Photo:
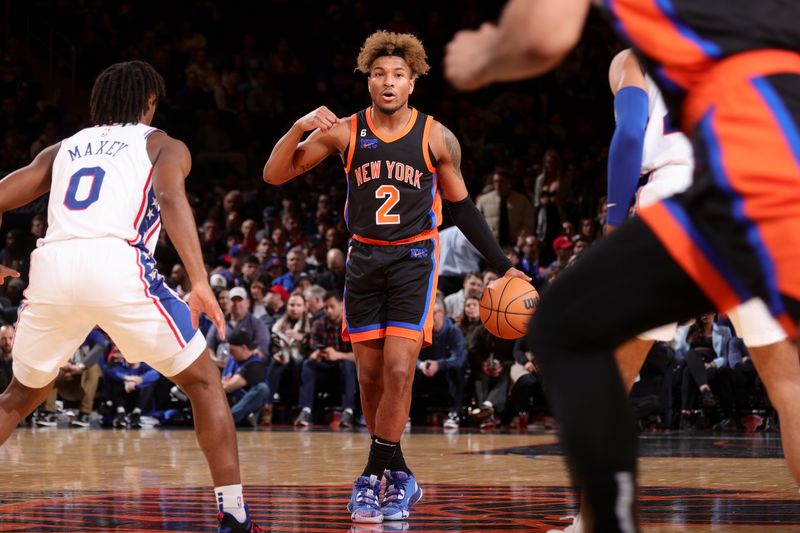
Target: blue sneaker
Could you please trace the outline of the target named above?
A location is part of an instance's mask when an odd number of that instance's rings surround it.
[[[402,471],[398,471],[392,472],[387,470],[384,475],[386,479],[386,486],[381,506],[381,510],[385,520],[405,520],[410,514],[409,509],[422,498],[423,492],[421,488],[417,483],[413,474],[410,475]]]
[[[247,514],[247,522],[243,524],[236,519],[232,514],[220,512],[218,515],[218,533],[266,533],[265,531],[250,520],[247,505],[245,502],[245,510]]]
[[[359,523],[381,523],[384,517],[381,511],[379,500],[381,486],[381,482],[374,474],[369,477],[360,476],[354,483],[351,499],[347,507],[351,514],[352,521]]]

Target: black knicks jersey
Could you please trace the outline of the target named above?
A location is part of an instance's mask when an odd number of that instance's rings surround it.
[[[345,217],[349,231],[359,240],[376,244],[386,244],[413,239],[422,233],[436,228],[442,223],[441,200],[435,168],[436,162],[428,144],[428,140],[433,118],[414,109],[408,124],[395,138],[388,138],[378,133],[371,120],[370,108],[359,112],[352,117],[350,142],[348,147],[345,170],[348,188]]]

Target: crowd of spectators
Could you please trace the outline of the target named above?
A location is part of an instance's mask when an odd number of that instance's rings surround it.
[[[618,45],[607,25],[592,17],[580,46],[554,73],[533,81],[497,86],[468,96],[454,92],[441,77],[444,44],[455,31],[496,17],[501,6],[479,1],[412,0],[399,9],[394,4],[349,0],[326,2],[275,0],[248,5],[248,9],[207,0],[172,3],[150,1],[35,0],[27,7],[32,15],[57,26],[77,49],[77,94],[85,93],[100,70],[115,60],[142,59],[151,62],[165,78],[168,95],[159,105],[154,124],[186,142],[193,155],[193,170],[186,183],[210,280],[228,320],[229,342],[222,342],[208,320],[200,324],[240,423],[268,423],[273,417],[304,425],[325,420],[326,406],[340,409],[339,425],[354,425],[358,414],[357,387],[351,347],[338,337],[348,235],[342,214],[347,189],[340,161],[332,158],[283,187],[267,187],[260,174],[272,145],[294,120],[321,104],[343,117],[369,104],[365,79],[353,71],[362,40],[376,29],[418,33],[426,47],[433,71],[418,82],[411,103],[452,128],[463,148],[462,170],[468,189],[512,263],[532,277],[540,291],[596,239],[605,222],[605,158],[614,122],[605,72]],[[445,409],[447,426],[457,427],[467,414],[484,426],[523,419],[544,402],[534,357],[521,342],[502,341],[489,335],[478,319],[478,299],[495,274],[482,271],[482,259],[445,217],[441,240],[440,300],[434,310],[434,344],[420,353],[414,402]],[[39,151],[87,125],[86,104],[67,101],[62,88],[45,84],[23,34],[6,24],[0,52],[0,171],[6,173],[29,162]],[[142,412],[167,412],[182,396],[146,365],[129,364],[102,332],[96,332],[60,372],[56,389],[36,420],[54,422],[56,397],[81,403],[75,421],[86,422],[94,404],[102,402],[114,426],[140,427]],[[0,262],[23,273],[0,287],[0,357],[0,387],[8,380],[10,354],[5,348],[26,286],[30,252],[47,227],[45,198],[4,216],[0,234]],[[710,407],[708,391],[729,390],[719,366],[702,377],[695,350],[688,349],[669,358],[653,356],[643,371],[674,375],[669,387],[657,388],[658,397],[678,385],[686,421],[697,402]],[[191,284],[165,231],[154,254],[160,270],[180,298],[191,292]],[[726,350],[719,365],[748,367],[743,349]],[[644,415],[672,425],[671,413],[663,408]],[[637,384],[633,398],[656,391]],[[758,385],[749,374],[744,384]],[[662,356],[673,348],[658,346]],[[427,416],[422,406],[413,415]]]

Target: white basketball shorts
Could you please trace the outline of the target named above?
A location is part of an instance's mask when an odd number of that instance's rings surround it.
[[[20,313],[13,351],[13,374],[23,385],[33,388],[44,387],[57,376],[60,367],[64,365],[94,327],[99,326],[107,333],[129,362],[144,362],[168,378],[182,372],[201,355],[206,346],[204,337],[192,327],[189,307],[166,284],[155,268],[155,261],[144,248],[133,247],[121,239],[110,237],[93,239],[77,239],[47,243],[31,254],[30,281]]]

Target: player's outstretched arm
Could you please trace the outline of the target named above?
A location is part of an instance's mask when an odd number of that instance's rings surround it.
[[[349,139],[349,123],[343,121],[323,105],[296,121],[286,134],[282,137],[274,147],[264,167],[262,176],[265,182],[275,185],[284,183],[314,167],[331,154],[343,151]],[[308,131],[313,131],[306,140],[301,142],[302,137]]]
[[[453,133],[439,122],[434,122],[431,128],[431,148],[437,161],[437,171],[446,205],[456,225],[470,242],[483,256],[491,267],[502,276],[518,277],[530,281],[529,277],[522,272],[512,267],[510,261],[503,252],[485,220],[469,196],[460,170],[461,158],[461,149],[460,144]]]
[[[189,304],[192,314],[193,327],[198,327],[200,313],[204,313],[211,319],[219,333],[221,339],[225,338],[225,323],[222,311],[213,292],[210,287],[202,256],[196,224],[186,196],[184,182],[191,168],[191,156],[185,144],[162,133],[156,133],[148,140],[148,152],[153,163],[152,177],[154,190],[164,227],[177,251],[192,283],[192,289]]]
[[[53,161],[60,147],[60,142],[47,148],[40,152],[31,163],[11,173],[0,181],[0,224],[4,212],[26,205],[49,191],[51,185]],[[4,284],[6,277],[19,277],[19,273],[13,269],[0,265],[0,285]]]
[[[459,31],[447,46],[445,61],[445,75],[456,88],[463,90],[475,90],[496,81],[513,81],[539,75],[555,67],[578,42],[591,2],[590,0],[511,0],[504,9],[498,25],[484,24],[478,31]]]
[[[607,217],[606,232],[611,231],[625,220],[634,197],[640,176],[643,156],[644,140],[648,118],[648,100],[647,87],[642,69],[631,50],[625,50],[616,55],[609,68],[609,84],[614,97],[616,125],[609,149],[607,175]]]
[[[0,181],[0,216],[5,212],[26,205],[49,191],[51,186],[53,162],[60,147],[60,142],[43,150],[37,155],[31,163],[11,173]]]

